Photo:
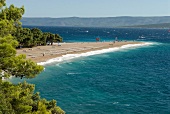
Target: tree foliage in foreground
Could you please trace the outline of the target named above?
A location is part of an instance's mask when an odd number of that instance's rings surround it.
[[[19,43],[14,39],[13,34],[16,34],[18,29],[16,29],[21,27],[21,24],[19,20],[21,19],[24,12],[24,7],[20,8],[18,8],[13,5],[12,5],[8,8],[6,7],[5,0],[0,0],[0,114],[54,114],[63,114],[65,113],[60,107],[56,106],[56,102],[55,100],[49,101],[40,98],[39,93],[34,93],[34,85],[26,83],[27,82],[17,84],[13,84],[9,82],[6,82],[2,81],[2,78],[7,78],[11,76],[23,78],[33,78],[43,70],[43,67],[38,65],[32,61],[31,60],[27,60],[25,55],[16,55],[16,47],[21,43],[28,46],[33,42],[33,37],[31,31],[28,29],[22,29],[19,35],[17,36],[22,36],[20,40],[19,38]],[[40,41],[37,38],[36,41]]]
[[[13,37],[10,35],[4,37],[0,37],[0,77],[7,77],[12,76],[19,77],[24,78],[22,77],[29,78],[33,78],[43,70],[43,67],[38,65],[32,61],[31,60],[27,60],[25,55],[17,55],[16,57],[16,51],[15,47],[18,45],[17,41],[13,40]]]
[[[27,82],[17,84],[17,85],[12,84],[8,82],[0,82],[0,114],[64,114],[64,112],[60,107],[56,106],[56,101],[54,100],[48,101],[45,99],[41,99],[39,95],[39,93],[34,93],[34,85],[26,83]]]

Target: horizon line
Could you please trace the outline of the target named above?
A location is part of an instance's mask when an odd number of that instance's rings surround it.
[[[73,16],[63,17],[29,17],[23,16],[23,18],[111,18],[124,17],[170,17],[170,16],[117,16],[109,17],[111,16],[105,17],[83,17],[79,16],[81,17],[77,16]]]

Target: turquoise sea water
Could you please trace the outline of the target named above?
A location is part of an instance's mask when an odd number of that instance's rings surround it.
[[[167,29],[117,29],[109,28],[111,29],[99,28],[71,28],[49,27],[39,27],[45,31],[49,31],[53,32],[57,31],[63,37],[65,42],[71,42],[80,41],[78,42],[94,41],[95,37],[101,37],[103,41],[111,41],[115,37],[124,40],[137,40],[147,42],[153,42],[153,45],[125,49],[107,53],[84,57],[77,58],[65,61],[58,63],[53,63],[45,66],[45,71],[43,72],[36,78],[27,80],[27,81],[36,85],[36,91],[39,91],[41,93],[41,97],[51,100],[52,99],[56,99],[59,106],[69,114],[120,114],[130,114],[134,113],[145,114],[166,114],[170,113],[170,34]],[[12,77],[11,82],[17,83],[24,80],[13,78]]]

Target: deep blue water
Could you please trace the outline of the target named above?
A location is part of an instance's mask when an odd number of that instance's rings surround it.
[[[80,42],[95,41],[95,37],[100,37],[104,41],[110,41],[117,37],[122,40],[137,40],[147,42],[154,42],[154,45],[142,47],[126,49],[113,52],[90,56],[73,59],[68,61],[64,61],[60,63],[55,63],[45,66],[45,71],[43,72],[36,78],[27,80],[27,81],[36,85],[36,91],[39,91],[41,93],[41,97],[51,100],[52,99],[56,99],[59,106],[69,114],[125,114],[137,114],[170,114],[170,34],[167,29],[143,29],[99,28],[81,28],[43,27],[39,27],[44,31],[48,32],[59,33],[63,38],[65,42]],[[11,81],[15,83],[23,80],[12,78]]]

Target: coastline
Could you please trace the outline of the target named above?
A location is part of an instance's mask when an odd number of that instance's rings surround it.
[[[39,64],[42,65],[48,64],[54,62],[65,60],[77,57],[83,56],[87,56],[97,54],[99,53],[112,51],[117,50],[121,48],[123,49],[124,48],[140,46],[145,45],[150,45],[143,42],[123,41],[121,42],[86,42],[68,43],[64,43],[51,45],[45,46],[39,46],[31,48],[27,48],[17,49],[17,54],[26,54],[27,59],[30,59]]]

